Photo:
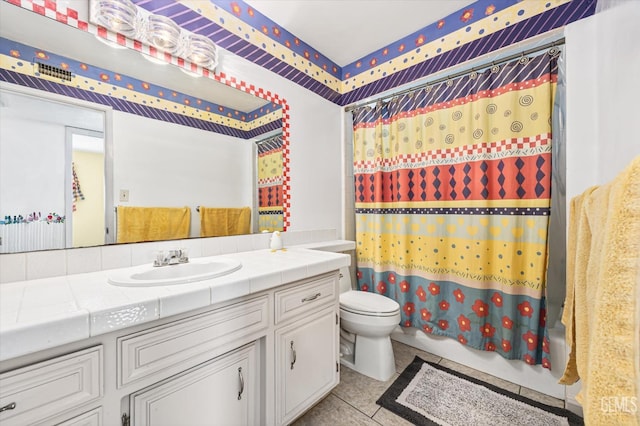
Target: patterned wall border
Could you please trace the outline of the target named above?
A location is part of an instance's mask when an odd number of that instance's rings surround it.
[[[153,108],[170,113],[164,120],[156,113],[158,119],[178,124],[184,124],[179,116],[198,119],[230,129],[216,132],[247,139],[260,135],[259,130],[280,127],[281,113],[279,105],[270,103],[247,113],[238,111],[169,89],[85,63],[76,61],[30,46],[6,39],[0,38],[0,66],[4,69],[33,77],[49,78],[61,84],[117,98],[127,107],[120,110],[136,114],[136,105]],[[58,80],[43,76],[39,73],[35,61],[72,72],[72,81],[67,81],[62,79]],[[12,82],[20,84],[21,79],[15,75]],[[23,80],[26,85],[31,79]]]
[[[406,37],[341,68],[324,56],[241,0],[132,0],[150,12],[169,17],[188,30],[208,36],[220,46],[229,51],[290,80],[339,105],[347,105],[459,64],[501,47],[519,42],[593,14],[596,0],[480,0]]]
[[[348,105],[373,96],[377,94],[406,84],[427,76],[431,75],[469,60],[563,26],[594,14],[596,0],[572,0],[530,18],[508,26],[504,29],[466,43],[454,49],[439,54],[407,68],[355,89],[342,95],[338,101],[339,105]]]
[[[14,5],[31,11],[55,20],[59,22],[117,43],[184,68],[205,78],[210,78],[231,87],[261,98],[280,106],[282,113],[283,147],[283,207],[284,211],[283,230],[286,231],[290,225],[291,194],[290,177],[290,117],[289,106],[286,100],[277,94],[255,86],[222,73],[215,73],[184,60],[164,53],[160,53],[146,45],[92,24],[78,19],[78,12],[70,8],[59,9],[55,0],[32,1],[28,0],[2,0]]]

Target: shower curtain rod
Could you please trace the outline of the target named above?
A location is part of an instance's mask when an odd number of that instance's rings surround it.
[[[345,107],[345,112],[349,112],[361,107],[386,100],[408,93],[436,84],[472,73],[491,66],[499,65],[524,56],[565,44],[565,38],[563,37],[556,40],[534,48],[510,55],[499,60],[491,62],[442,77],[432,81],[409,88],[384,96],[360,103],[358,103]]]
[[[258,141],[255,141],[255,144],[258,145],[269,142],[280,137],[282,137],[282,132],[280,132],[274,135]]]

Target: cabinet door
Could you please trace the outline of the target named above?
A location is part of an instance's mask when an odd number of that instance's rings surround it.
[[[286,424],[317,402],[319,398],[331,390],[338,382],[338,329],[335,308],[331,307],[311,316],[302,318],[276,331],[276,354],[277,418],[279,424]]]
[[[136,426],[147,425],[159,426],[222,425],[254,425],[258,391],[258,366],[256,354],[256,344],[252,344],[223,356],[136,393],[131,396],[131,423]]]

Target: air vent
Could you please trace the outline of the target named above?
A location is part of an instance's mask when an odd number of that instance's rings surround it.
[[[73,76],[71,72],[57,67],[42,63],[36,62],[36,69],[40,74],[58,79],[66,80],[67,81],[71,81]]]

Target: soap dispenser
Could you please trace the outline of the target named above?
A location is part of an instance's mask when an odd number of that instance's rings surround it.
[[[273,251],[283,249],[283,244],[281,236],[279,231],[275,231],[272,235],[270,241],[270,249]]]

